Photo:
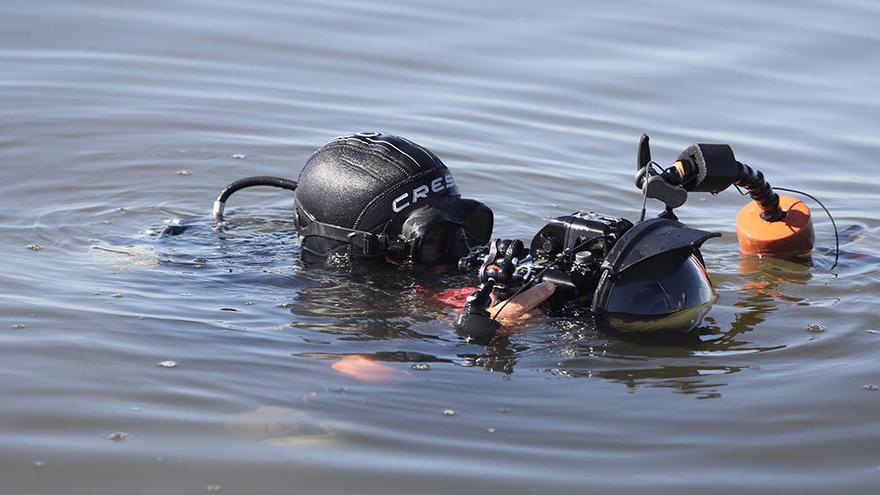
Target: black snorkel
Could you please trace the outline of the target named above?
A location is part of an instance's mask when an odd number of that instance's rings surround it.
[[[292,191],[296,191],[298,184],[296,181],[284,178],[272,176],[252,176],[239,179],[231,183],[221,191],[213,205],[212,213],[212,217],[216,227],[221,227],[224,223],[224,215],[226,204],[231,195],[240,190],[251,187],[264,186],[274,187]]]

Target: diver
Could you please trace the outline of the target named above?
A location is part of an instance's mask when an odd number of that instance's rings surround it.
[[[689,192],[718,193],[732,186],[744,189],[752,200],[737,215],[737,235],[741,251],[746,255],[803,256],[813,251],[814,235],[809,208],[801,200],[777,194],[761,172],[737,160],[728,144],[694,144],[686,148],[670,166],[665,169],[652,160],[648,135],[641,136],[634,184],[642,191],[642,209],[638,222],[589,211],[579,211],[550,220],[528,243],[510,239],[491,239],[494,216],[490,208],[478,201],[462,198],[453,175],[434,153],[404,138],[372,132],[363,132],[335,138],[317,150],[307,161],[297,181],[274,177],[250,177],[231,183],[220,195],[214,205],[214,220],[222,229],[225,204],[231,194],[245,187],[268,185],[295,191],[294,223],[300,239],[302,260],[311,263],[342,259],[363,264],[377,261],[384,265],[405,265],[412,274],[420,267],[445,267],[456,265],[460,271],[475,273],[480,284],[462,303],[462,312],[453,325],[459,334],[469,339],[488,342],[501,331],[502,325],[526,316],[528,311],[545,301],[552,312],[589,308],[589,314],[602,329],[636,335],[659,334],[686,334],[698,327],[716,298],[700,249],[703,243],[721,233],[698,230],[681,223],[673,210],[685,204]],[[657,199],[666,207],[656,218],[645,219],[646,200]],[[812,196],[797,190],[775,187],[779,190]],[[840,254],[835,248],[835,265]]]
[[[214,205],[213,216],[218,227],[223,228],[226,202],[235,191],[251,186],[272,186],[295,191],[294,224],[301,242],[301,257],[306,264],[338,263],[342,260],[366,266],[377,263],[421,268],[429,267],[454,269],[458,261],[476,248],[486,245],[491,240],[494,218],[492,209],[477,200],[462,198],[452,173],[434,153],[403,137],[374,132],[361,132],[335,138],[315,151],[306,162],[296,181],[275,177],[248,177],[234,182],[222,191]],[[502,323],[513,323],[528,317],[528,312],[549,298],[556,288],[553,283],[544,281],[503,302],[492,300],[495,318]],[[437,299],[459,307],[461,298],[446,293]],[[463,290],[471,293],[472,287]]]

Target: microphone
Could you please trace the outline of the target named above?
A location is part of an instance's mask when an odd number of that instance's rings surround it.
[[[680,153],[673,165],[665,169],[660,175],[664,181],[673,186],[677,186],[687,191],[718,193],[735,183],[742,177],[743,167],[735,158],[731,147],[726,144],[692,144]],[[643,186],[643,181],[650,178],[652,174],[649,169],[652,161],[648,134],[642,134],[639,144],[637,163],[636,185],[640,190]]]
[[[674,165],[679,173],[681,182],[679,185],[688,191],[718,193],[728,188],[740,179],[743,171],[742,166],[735,158],[731,147],[726,144],[692,144],[681,152]]]

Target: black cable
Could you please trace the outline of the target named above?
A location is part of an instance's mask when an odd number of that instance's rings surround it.
[[[776,190],[790,192],[803,195],[811,199],[820,205],[828,216],[834,229],[835,237],[835,261],[831,268],[832,270],[837,266],[839,259],[839,234],[833,217],[823,203],[811,194],[801,191],[793,189],[779,187],[775,187]]]
[[[762,208],[761,217],[767,221],[776,221],[780,220],[784,217],[785,213],[779,206],[779,197],[774,191],[770,184],[766,181],[762,172],[747,165],[737,161],[739,169],[739,175],[734,182],[734,186],[742,186],[747,190],[750,196]]]
[[[572,252],[596,239],[590,239],[561,252],[554,261],[542,269],[529,281],[512,294],[501,306],[495,313],[495,315],[490,319],[496,320],[501,311],[504,309],[509,302],[522,292],[528,288],[546,272],[547,270],[555,265],[562,260]]]
[[[240,179],[233,182],[223,189],[215,201],[212,214],[214,221],[218,223],[223,221],[223,215],[226,201],[235,192],[245,188],[259,186],[267,186],[280,188],[288,190],[295,191],[298,185],[296,181],[284,178],[272,176],[254,176]]]

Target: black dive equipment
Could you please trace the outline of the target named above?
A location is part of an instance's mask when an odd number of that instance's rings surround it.
[[[642,208],[638,222],[592,212],[577,212],[553,219],[534,235],[528,247],[520,240],[500,239],[490,242],[493,223],[493,212],[480,202],[462,198],[451,173],[433,153],[405,138],[368,131],[334,138],[311,155],[297,181],[275,177],[248,177],[234,182],[221,192],[214,205],[214,219],[219,229],[225,228],[224,212],[227,199],[238,190],[255,186],[271,186],[295,191],[295,224],[301,240],[301,256],[323,258],[338,253],[355,257],[378,258],[407,263],[435,263],[458,259],[461,272],[475,273],[480,285],[467,301],[454,326],[461,335],[480,341],[492,339],[500,325],[496,318],[508,302],[537,282],[551,281],[557,288],[547,304],[552,312],[588,308],[600,328],[625,333],[684,333],[698,327],[715,298],[700,250],[705,241],[720,234],[693,229],[678,221],[673,210],[685,204],[689,192],[719,193],[731,186],[744,188],[754,201],[741,210],[736,220],[740,250],[746,254],[793,256],[809,253],[813,245],[813,230],[809,210],[802,202],[776,193],[760,172],[736,160],[728,144],[695,144],[685,149],[671,166],[664,169],[652,160],[648,136],[643,135],[639,144],[635,184],[642,192]],[[644,220],[647,198],[660,200],[666,207],[655,219]],[[493,293],[506,301],[490,309]]]
[[[536,234],[527,249],[520,240],[495,240],[489,246],[474,251],[460,260],[459,268],[466,272],[476,272],[481,285],[474,294],[483,293],[488,285],[499,294],[498,299],[510,299],[535,283],[550,281],[557,286],[548,303],[550,311],[560,313],[570,308],[588,307],[601,328],[621,332],[654,333],[684,333],[698,326],[715,298],[699,248],[707,239],[721,235],[690,228],[671,218],[656,218],[633,225],[629,220],[593,213],[575,213],[552,220]],[[460,334],[475,339],[485,339],[486,324],[477,315],[484,314],[486,319],[494,319],[496,315],[488,315],[488,306],[476,307],[488,299],[481,298],[466,302],[465,310],[455,325]]]
[[[643,135],[639,143],[635,181],[644,196],[639,222],[634,225],[628,220],[595,213],[575,213],[553,219],[534,236],[528,248],[521,241],[498,239],[460,259],[460,271],[475,274],[481,284],[466,304],[462,316],[454,323],[458,333],[466,337],[485,340],[491,327],[484,319],[496,320],[504,305],[490,313],[486,287],[508,301],[537,282],[550,281],[558,287],[548,303],[552,312],[588,307],[600,329],[631,334],[664,334],[689,332],[698,326],[715,299],[715,293],[709,281],[700,248],[705,241],[720,234],[691,228],[678,221],[673,210],[685,204],[689,192],[718,193],[733,185],[747,190],[753,202],[741,211],[737,223],[741,250],[747,254],[799,255],[812,249],[812,227],[806,205],[776,194],[761,172],[735,160],[731,147],[725,144],[694,144],[685,149],[671,167],[663,169],[652,160],[648,135]],[[647,197],[659,200],[666,206],[656,219],[644,220]]]
[[[463,335],[470,339],[479,343],[486,343],[492,339],[500,327],[500,323],[489,314],[488,307],[491,303],[491,294],[495,284],[495,280],[490,278],[479,286],[468,298],[462,310],[462,314],[456,319],[455,328],[464,330]]]

